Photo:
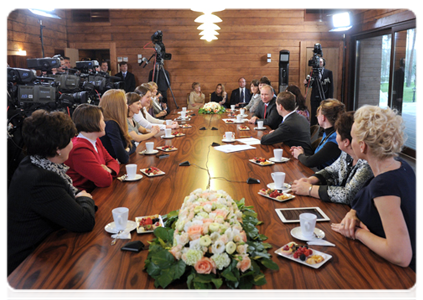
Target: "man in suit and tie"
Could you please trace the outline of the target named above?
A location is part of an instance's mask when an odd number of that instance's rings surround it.
[[[248,122],[252,124],[257,124],[257,121],[263,121],[263,125],[267,125],[272,129],[276,129],[282,121],[282,117],[278,113],[276,107],[276,98],[274,95],[274,91],[272,87],[268,85],[263,85],[260,91],[262,101],[258,105],[257,109],[255,110],[254,115]]]
[[[238,108],[247,105],[251,98],[251,94],[249,89],[247,88],[246,87],[246,82],[245,78],[241,77],[238,81],[239,86],[240,87],[232,91],[231,95],[230,100],[227,106],[229,109],[230,105],[234,105]]]
[[[124,83],[124,87],[125,93],[131,92],[135,92],[134,91],[136,87],[135,77],[133,73],[128,72],[128,66],[127,62],[122,62],[119,64],[120,68],[120,72],[113,76],[120,77]]]
[[[269,134],[265,135],[261,138],[261,144],[266,145],[280,143],[284,143],[290,147],[295,146],[301,146],[308,155],[313,154],[310,137],[310,130],[309,123],[306,118],[295,111],[296,105],[295,96],[290,92],[281,92],[277,97],[276,102],[276,106],[278,113],[283,119],[282,121],[276,130],[272,130]]]
[[[311,109],[310,116],[310,125],[314,125],[317,124],[316,110],[319,107],[322,100],[333,98],[333,75],[332,71],[323,67],[325,66],[324,59],[320,57],[319,68],[319,80],[314,79],[313,81],[310,76],[312,90],[310,100]],[[317,84],[321,82],[323,90],[324,96],[323,94],[321,98]],[[303,83],[307,86],[311,84],[306,78]]]

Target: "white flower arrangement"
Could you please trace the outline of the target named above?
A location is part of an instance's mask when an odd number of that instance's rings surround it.
[[[203,107],[199,109],[199,113],[208,114],[213,114],[222,113],[226,111],[226,109],[218,103],[216,102],[207,102]]]

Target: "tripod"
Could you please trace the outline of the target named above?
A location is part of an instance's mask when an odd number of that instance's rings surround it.
[[[322,83],[320,77],[321,68],[313,68],[313,70],[312,77],[314,82],[315,80],[316,84],[316,88],[317,88],[320,99],[321,100],[325,100],[326,98],[323,88]]]
[[[179,107],[176,102],[175,96],[174,95],[168,78],[166,74],[166,72],[163,65],[163,62],[157,62],[157,64],[159,67],[155,75],[154,82],[156,82],[157,85],[159,80],[159,74],[161,69],[166,80],[167,85],[169,88],[171,92],[176,108],[179,109]]]

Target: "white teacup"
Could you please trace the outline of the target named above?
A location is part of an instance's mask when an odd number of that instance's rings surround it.
[[[235,134],[232,132],[225,132],[224,138],[227,140],[231,140],[235,138]]]
[[[117,231],[124,230],[126,229],[127,225],[129,210],[128,208],[124,207],[119,207],[112,210],[112,213],[114,221],[115,227]]]
[[[282,160],[283,150],[284,149],[274,149],[274,157],[276,161],[280,161]]]
[[[152,153],[151,152],[153,151],[154,147],[154,142],[147,142],[145,143],[146,147],[146,152]]]
[[[127,164],[126,167],[126,174],[128,179],[135,179],[136,174],[137,166],[136,164]]]
[[[316,223],[317,217],[316,215],[309,213],[303,213],[299,215],[300,219],[300,224],[301,230],[303,237],[309,239],[309,238],[313,238],[313,235]]]
[[[173,121],[171,120],[166,120],[166,125],[172,125],[173,123]]]
[[[263,128],[263,122],[265,121],[257,121],[257,124],[258,128]]]
[[[231,105],[231,110],[234,111],[236,107],[235,105]]]
[[[275,189],[283,189],[284,184],[285,180],[285,173],[283,172],[273,172],[275,173],[271,173],[271,175],[275,185]]]
[[[245,109],[243,108],[240,109],[240,114],[243,116],[245,112]]]
[[[243,118],[242,114],[238,114],[237,117],[237,122],[241,122]]]
[[[171,136],[172,130],[171,128],[166,128],[165,131],[165,137],[170,137]]]
[[[182,107],[182,112],[186,112],[187,111],[187,107]]]

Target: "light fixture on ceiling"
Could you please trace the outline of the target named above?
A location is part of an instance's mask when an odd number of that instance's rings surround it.
[[[198,30],[220,30],[221,28],[217,25],[213,23],[204,23],[197,27]]]
[[[223,21],[218,17],[212,14],[213,11],[217,11],[221,11],[219,10],[208,11],[204,11],[206,12],[202,15],[196,18],[194,21],[198,23],[203,23],[196,29],[203,30],[198,34],[203,36],[199,39],[201,39],[205,40],[209,42],[213,40],[217,40],[217,39],[216,35],[220,34],[215,30],[219,30],[220,28],[219,26],[214,23],[218,23]],[[191,10],[198,11],[194,9],[193,9]]]
[[[344,12],[340,13],[332,15],[333,25],[333,29],[330,30],[330,32],[342,31],[346,31],[352,28],[351,22],[350,20],[350,16],[348,12]]]
[[[218,17],[217,16],[212,14],[213,13],[208,13],[200,16],[195,19],[194,22],[201,23],[218,23],[223,21]]]
[[[55,10],[53,9],[29,9],[33,14],[37,14],[36,15],[50,18],[61,19],[60,17],[53,12]]]
[[[200,32],[199,35],[219,35],[219,33],[217,31],[213,30],[204,30]]]
[[[212,35],[204,35],[199,39],[204,40],[205,40],[209,42],[213,40],[217,40],[218,38],[216,36]]]

